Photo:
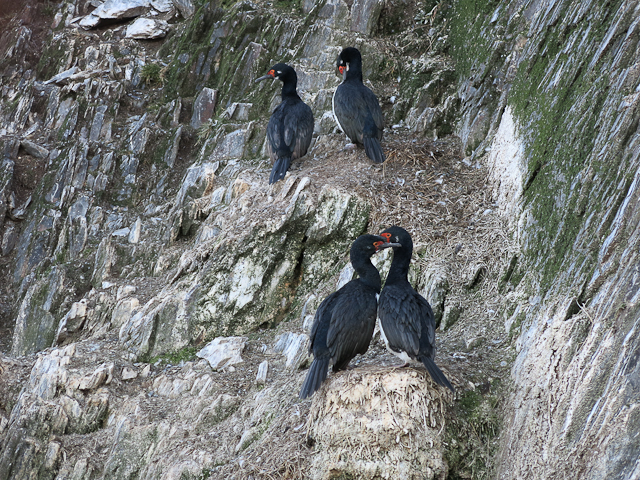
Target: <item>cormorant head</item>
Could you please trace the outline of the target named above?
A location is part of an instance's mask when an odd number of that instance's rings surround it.
[[[366,234],[357,238],[353,243],[351,247],[351,256],[356,255],[362,255],[370,257],[380,250],[396,246],[401,246],[398,244],[390,243],[385,237],[371,234]]]
[[[350,69],[352,63],[357,63],[359,69],[361,66],[361,54],[356,48],[352,47],[347,47],[342,50],[337,59],[337,67],[341,75],[346,79],[346,74]]]
[[[393,244],[395,248],[403,247],[407,247],[412,250],[413,246],[412,240],[410,235],[404,228],[397,226],[393,226],[388,228],[381,233],[380,236],[384,237],[389,244]]]
[[[294,69],[288,65],[283,63],[279,63],[270,68],[270,69],[266,75],[259,78],[254,81],[257,82],[267,79],[277,79],[283,82],[290,81],[292,80],[297,81],[297,77],[296,73]]]

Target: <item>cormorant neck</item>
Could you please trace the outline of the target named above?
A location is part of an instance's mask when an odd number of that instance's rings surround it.
[[[354,269],[358,274],[361,281],[365,284],[373,288],[378,292],[380,292],[381,286],[381,280],[380,275],[375,266],[373,266],[369,257],[359,256],[351,259],[351,262]]]
[[[358,80],[361,82],[363,81],[362,70],[362,62],[361,58],[357,57],[352,59],[349,63],[349,68],[346,74],[345,80]]]
[[[297,79],[292,79],[288,78],[283,81],[281,95],[283,99],[287,97],[298,97],[297,90],[296,92],[297,84]]]
[[[412,254],[412,250],[405,247],[394,248],[394,254],[392,263],[386,280],[386,284],[395,284],[403,282],[408,282],[408,276]]]

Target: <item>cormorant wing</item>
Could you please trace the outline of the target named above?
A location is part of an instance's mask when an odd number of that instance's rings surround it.
[[[317,309],[314,317],[314,321],[309,335],[310,339],[309,352],[311,353],[316,342],[316,340],[326,342],[326,333],[322,336],[322,331],[326,331],[329,329],[331,321],[331,313],[333,310],[338,292],[334,292],[323,300]]]
[[[375,326],[376,313],[377,307],[375,297],[369,295],[361,288],[349,288],[347,287],[359,285],[350,283],[345,286],[345,291],[337,299],[332,312],[330,325],[327,338],[327,343],[336,364],[340,364],[344,360],[348,358],[347,362],[357,354],[362,354],[367,351]],[[358,279],[351,282],[359,282]]]
[[[286,144],[292,151],[292,159],[300,158],[305,155],[310,144],[314,127],[314,122],[312,110],[301,100],[289,108],[284,118],[284,140]]]
[[[377,132],[376,136],[380,141],[384,127],[384,120],[380,106],[376,96],[370,89],[362,84],[356,85],[348,83],[343,83],[337,88],[334,104],[334,110],[340,125],[346,135],[353,140],[363,144],[363,134],[366,125],[368,128],[372,120],[375,125]]]
[[[284,139],[283,130],[284,114],[282,102],[273,112],[267,126],[267,137],[268,141],[267,148],[272,164],[277,159],[278,153],[284,145],[283,144]]]
[[[378,314],[381,320],[385,335],[391,348],[404,350],[411,356],[417,356],[420,350],[420,339],[424,328],[428,329],[429,322],[425,322],[423,317],[432,315],[431,309],[427,302],[412,289],[402,289],[395,286],[385,286],[382,292],[378,310]],[[432,332],[426,331],[432,345],[435,339],[435,332],[432,326]]]

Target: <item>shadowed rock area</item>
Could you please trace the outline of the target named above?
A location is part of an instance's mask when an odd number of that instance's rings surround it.
[[[638,103],[640,83],[638,2],[555,1],[307,0],[300,2],[174,0],[33,1],[0,6],[0,479],[252,479],[639,478],[638,354]],[[368,352],[354,359],[349,370],[333,374],[312,398],[301,402],[297,395],[310,363],[308,334],[319,303],[355,275],[347,256],[353,239],[365,232],[378,233],[394,223],[410,231],[415,245],[409,280],[432,304],[436,318],[436,361],[456,388],[456,395],[435,386],[422,367],[400,369],[376,333]],[[335,69],[336,55],[347,45],[362,51],[364,83],[378,96],[386,121],[382,146],[388,161],[374,166],[361,149],[352,148],[332,117],[332,95],[341,80]],[[280,84],[253,82],[280,60],[297,69],[299,94],[315,114],[315,132],[308,155],[294,161],[285,179],[270,186],[265,136],[269,116],[280,100]],[[387,249],[373,258],[384,280],[393,254]]]

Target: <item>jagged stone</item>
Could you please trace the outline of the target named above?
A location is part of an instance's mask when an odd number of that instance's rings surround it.
[[[229,106],[222,116],[228,120],[243,121],[248,121],[250,112],[254,104],[248,103],[241,103],[235,102],[230,106]]]
[[[366,35],[371,35],[377,26],[380,13],[384,4],[384,0],[354,0],[354,1],[351,7],[351,31],[362,33]]]
[[[436,264],[425,270],[420,283],[424,286],[417,291],[430,303],[434,316],[436,326],[440,326],[445,308],[445,303],[447,295],[450,289],[449,281],[446,272],[443,268],[439,268]]]
[[[209,363],[212,369],[216,370],[220,370],[243,362],[241,355],[248,339],[245,337],[218,337],[208,344],[196,354],[198,357],[206,359]]]
[[[295,370],[297,370],[309,360],[310,358],[308,350],[309,346],[309,337],[305,334],[297,334],[290,332],[288,332],[281,335],[276,339],[276,343],[273,349],[278,353],[283,354],[286,358],[286,366]]]
[[[172,11],[174,7],[173,2],[170,0],[150,0],[150,2],[153,8],[162,13],[167,13]]]
[[[82,18],[78,23],[78,25],[87,30],[90,29],[94,28],[98,26],[101,20],[100,17],[92,14],[91,14]]]
[[[111,318],[111,323],[114,327],[119,329],[123,325],[131,319],[132,315],[136,312],[140,305],[139,300],[134,297],[126,298],[119,301],[118,302],[113,310]]]
[[[141,39],[153,39],[164,38],[170,30],[170,27],[168,23],[162,20],[151,19],[147,18],[137,18],[132,24],[128,26],[125,35],[126,38]]]
[[[106,366],[101,366],[89,375],[85,376],[81,378],[77,388],[82,391],[90,390],[94,390],[105,383],[108,377],[108,371]]]
[[[264,385],[266,383],[267,379],[268,371],[268,367],[269,365],[267,360],[264,360],[264,361],[260,363],[256,377],[256,384],[260,385]]]
[[[178,154],[182,133],[182,124],[176,130],[172,140],[170,148],[168,148],[164,155],[163,159],[169,168],[173,168],[176,159]]]
[[[212,118],[215,109],[217,98],[217,90],[205,87],[200,92],[196,98],[193,107],[193,111],[191,121],[191,125],[194,129],[198,129],[201,125]]]
[[[31,285],[21,301],[13,335],[12,354],[18,356],[39,351],[50,346],[54,340],[56,328],[55,316],[56,310],[61,302],[65,289],[65,283],[66,277],[63,269],[54,266],[48,278],[41,279]]]
[[[60,322],[55,336],[54,345],[61,343],[69,333],[74,333],[81,329],[83,326],[87,317],[87,299],[83,299],[79,302],[74,302],[70,310]]]
[[[195,10],[194,4],[193,4],[192,0],[172,0],[175,6],[183,17],[183,18],[188,19],[194,14]]]
[[[21,140],[21,145],[24,150],[29,154],[37,158],[43,159],[48,157],[49,151],[45,148],[29,140]]]
[[[12,252],[16,245],[19,235],[19,230],[17,226],[14,222],[6,221],[4,226],[4,230],[1,241],[0,246],[0,255],[4,256],[8,256]]]
[[[7,210],[8,210],[8,204],[9,198],[12,192],[12,184],[13,174],[15,163],[11,160],[5,158],[0,166],[0,229],[2,228]]]
[[[107,0],[90,14],[102,20],[121,20],[139,16],[147,11],[151,5],[149,0]]]
[[[138,371],[135,369],[127,367],[124,367],[121,374],[122,378],[122,380],[129,380],[134,379],[138,377]]]
[[[45,84],[56,83],[64,84],[68,83],[70,77],[71,77],[81,70],[75,66],[58,74],[54,76],[50,79],[44,82]]]
[[[140,217],[138,217],[136,221],[134,223],[130,228],[130,232],[128,238],[128,242],[130,243],[137,244],[140,240],[140,236],[141,232],[142,224]]]

